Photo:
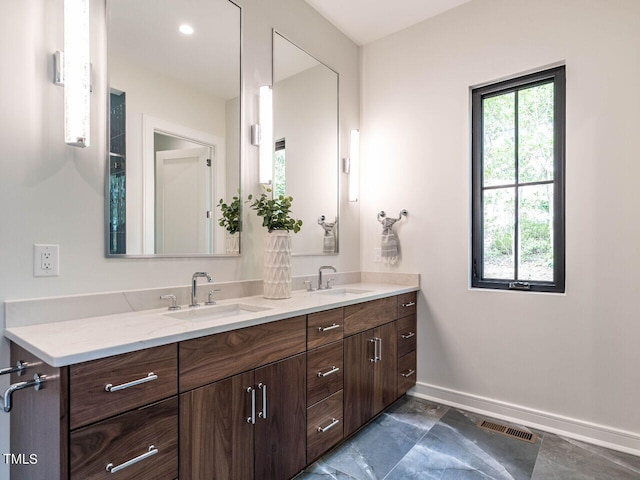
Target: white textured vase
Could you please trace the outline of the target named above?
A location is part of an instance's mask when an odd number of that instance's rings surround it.
[[[239,254],[239,232],[231,233],[227,232],[225,239],[225,246],[226,254]]]
[[[292,279],[291,266],[291,236],[289,232],[283,231],[273,231],[266,234],[264,242],[264,264],[263,297],[271,299],[283,299],[291,297],[291,283]]]

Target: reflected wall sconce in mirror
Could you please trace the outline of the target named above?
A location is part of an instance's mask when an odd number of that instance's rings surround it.
[[[54,54],[54,83],[64,87],[64,120],[65,142],[69,145],[79,147],[86,147],[90,145],[90,42],[89,19],[89,0],[64,0],[64,53],[59,51]]]
[[[348,198],[350,202],[357,202],[359,198],[359,161],[360,163],[359,154],[359,130],[353,129],[350,133],[349,156],[348,158],[343,159],[343,172],[349,175],[349,187]]]
[[[251,132],[251,144],[259,147],[259,183],[269,185],[272,183],[273,173],[273,157],[274,153],[273,144],[273,111],[272,88],[269,86],[261,86],[259,92],[259,123],[252,125]]]

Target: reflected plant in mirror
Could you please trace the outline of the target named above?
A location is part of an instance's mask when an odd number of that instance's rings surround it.
[[[218,205],[221,211],[221,217],[218,222],[219,226],[224,228],[226,232],[226,254],[238,254],[239,252],[240,211],[240,199],[238,196],[234,196],[229,204],[225,203],[224,199],[220,199]]]
[[[227,199],[240,188],[240,113],[241,109],[240,66],[241,13],[239,7],[228,0],[107,0],[108,23],[109,147],[107,193],[107,215],[108,255],[147,256],[190,256],[239,254],[238,248],[229,245],[229,225],[221,208],[216,208],[215,199]],[[239,222],[235,222],[234,233],[237,242]]]
[[[273,35],[273,85],[274,153],[272,189],[276,198],[280,196],[296,198],[295,205],[291,207],[293,215],[300,218],[308,226],[292,238],[293,255],[338,254],[338,174],[339,170],[338,131],[338,74],[274,30]],[[323,224],[318,221],[320,217],[327,220]]]

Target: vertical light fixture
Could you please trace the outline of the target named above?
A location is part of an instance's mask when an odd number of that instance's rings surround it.
[[[269,185],[272,183],[273,171],[273,158],[274,154],[273,141],[273,114],[272,91],[271,86],[261,86],[259,92],[259,133],[258,137],[259,151],[259,183]]]
[[[353,129],[350,133],[350,137],[348,166],[345,167],[345,172],[349,174],[349,192],[348,197],[350,202],[357,202],[359,198],[359,161],[360,163],[359,154],[359,130]]]
[[[69,146],[86,147],[90,145],[90,46],[89,15],[89,0],[64,0],[64,44],[63,65],[64,105],[65,141]]]

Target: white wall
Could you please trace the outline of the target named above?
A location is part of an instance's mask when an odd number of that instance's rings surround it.
[[[419,391],[428,395],[582,434],[640,452],[640,417],[637,413],[640,384],[638,273],[640,269],[640,190],[637,185],[640,174],[640,91],[637,84],[640,73],[640,2],[633,0],[590,1],[578,0],[475,0],[456,9],[364,47],[362,63],[362,269],[413,271],[421,273],[422,292],[419,305]],[[567,63],[566,208],[567,295],[469,290],[470,189],[470,87],[558,62]],[[397,225],[404,257],[396,268],[373,263],[373,248],[379,245],[380,226],[374,217],[381,208],[394,215],[402,208],[407,208],[410,216]]]
[[[105,133],[106,105],[104,15],[101,0],[92,1],[92,58],[95,90],[92,95],[92,144],[87,150],[64,146],[62,89],[53,84],[52,53],[64,47],[61,26],[63,2],[59,0],[4,0],[0,5],[0,58],[4,66],[0,78],[0,110],[2,114],[0,133],[0,203],[2,210],[0,229],[0,302],[14,299],[188,284],[193,271],[211,271],[215,281],[260,278],[262,274],[262,231],[247,221],[242,258],[129,260],[105,258],[104,229]],[[349,129],[359,127],[359,48],[322,18],[304,2],[297,0],[239,0],[243,10],[243,94],[242,139],[244,195],[257,190],[257,149],[248,143],[249,126],[257,121],[257,93],[260,85],[271,83],[271,30],[273,26],[341,74],[341,136],[346,139]],[[342,272],[359,270],[358,207],[344,203],[343,210],[344,219],[342,253],[332,261]],[[60,244],[60,277],[33,278],[33,243]],[[322,257],[300,257],[293,260],[293,275],[310,274],[327,261]],[[8,452],[8,415],[0,414],[0,453]],[[0,365],[8,364],[8,342],[0,340]],[[7,478],[9,469],[0,464],[0,477]],[[6,388],[9,379],[1,378],[0,389]],[[347,145],[343,143],[340,153],[345,157]],[[4,311],[0,315],[0,324],[4,324]]]

